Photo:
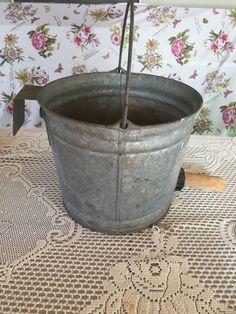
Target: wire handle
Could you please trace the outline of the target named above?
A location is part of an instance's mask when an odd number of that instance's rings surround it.
[[[124,18],[123,22],[121,38],[119,54],[118,66],[116,70],[116,72],[121,73],[123,69],[122,68],[121,64],[122,60],[123,47],[124,43],[125,32],[127,21],[128,14],[129,8],[129,2],[127,2]]]
[[[132,56],[133,47],[134,19],[134,0],[129,0],[127,3],[126,8],[123,25],[122,32],[119,57],[118,70],[117,70],[119,74],[122,70],[121,66],[123,47],[124,43],[125,31],[126,27],[129,8],[130,8],[130,18],[129,35],[128,56],[127,64],[126,81],[125,90],[123,111],[121,123],[121,128],[124,129],[127,127],[128,106],[129,96],[129,91],[131,74]]]

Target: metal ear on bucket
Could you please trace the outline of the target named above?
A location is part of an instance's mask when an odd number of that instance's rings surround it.
[[[103,72],[69,76],[52,82],[37,90],[37,98],[43,113],[59,179],[64,205],[70,216],[78,223],[93,230],[109,233],[127,233],[142,229],[153,224],[166,214],[169,208],[181,167],[183,157],[193,126],[196,115],[202,105],[202,98],[198,92],[186,84],[166,78],[147,74],[131,73],[132,45],[134,9],[133,1],[127,4],[123,28],[124,32],[127,15],[130,7],[130,30],[127,72],[121,69],[122,44],[121,46],[118,68],[112,72]],[[19,108],[24,106],[22,98],[28,98],[21,94],[15,101],[21,104]],[[22,115],[14,127],[16,131],[21,124]]]

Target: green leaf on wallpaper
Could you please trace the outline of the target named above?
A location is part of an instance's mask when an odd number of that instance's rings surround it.
[[[185,35],[181,38],[185,41],[187,41],[189,37],[188,35]]]
[[[236,9],[233,9],[229,10],[230,12],[229,16],[230,20],[230,24],[234,26],[232,27],[236,27]]]
[[[176,41],[176,37],[171,37],[168,39],[171,44],[175,39]]]
[[[226,108],[227,110],[227,106],[226,105],[218,107],[221,109],[221,112],[225,110]]]
[[[30,31],[26,34],[29,35],[30,38],[34,35],[35,31]]]

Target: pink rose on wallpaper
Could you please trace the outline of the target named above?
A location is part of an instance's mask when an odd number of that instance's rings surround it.
[[[115,33],[112,33],[110,39],[111,37],[112,44],[116,45],[117,46],[121,45],[120,44],[120,38],[119,34]]]
[[[224,122],[225,125],[227,126],[236,125],[236,110],[233,108],[226,108],[222,113],[222,118]]]
[[[53,46],[56,42],[57,35],[53,36],[50,35],[50,28],[46,25],[48,24],[42,24],[44,25],[37,26],[35,30],[30,30],[27,34],[31,40],[33,46],[38,52],[39,56],[46,58],[52,56],[52,52],[54,51],[54,47]]]
[[[38,32],[34,34],[31,39],[33,47],[38,50],[41,51],[43,51],[45,48],[45,34],[42,32]]]
[[[177,39],[173,41],[171,45],[171,50],[174,56],[179,59],[180,58],[184,55],[184,41],[181,39]]]
[[[191,57],[191,53],[193,50],[195,43],[191,43],[188,41],[190,36],[189,33],[190,29],[186,29],[182,32],[180,32],[175,35],[177,36],[173,36],[168,39],[170,46],[171,51],[175,58],[177,63],[180,63],[178,64],[183,65],[189,62],[189,60]]]

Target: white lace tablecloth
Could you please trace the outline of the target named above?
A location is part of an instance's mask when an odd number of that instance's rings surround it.
[[[24,84],[37,85],[44,85],[50,81],[63,77],[72,75],[100,71],[109,71],[117,67],[120,46],[121,32],[125,8],[125,4],[82,5],[76,4],[50,3],[0,3],[0,128],[12,125],[13,99]],[[132,72],[163,76],[184,82],[198,90],[204,99],[204,106],[196,120],[193,132],[197,134],[203,134],[236,136],[236,9],[179,8],[167,6],[136,4],[135,15],[133,65]],[[38,104],[29,100],[26,109],[25,127],[41,126],[42,122],[39,116]],[[122,66],[126,69],[128,38],[128,24],[127,26]]]
[[[236,313],[236,138],[192,136],[184,160],[184,168],[221,176],[227,180],[228,184],[225,193],[215,193],[185,188],[180,192],[175,193],[172,204],[166,216],[153,226],[138,233],[123,235],[106,235],[83,228],[68,217],[63,205],[47,136],[44,130],[22,130],[14,139],[9,130],[0,130],[0,294],[0,313],[80,314],[175,314],[179,313],[202,314]]]

